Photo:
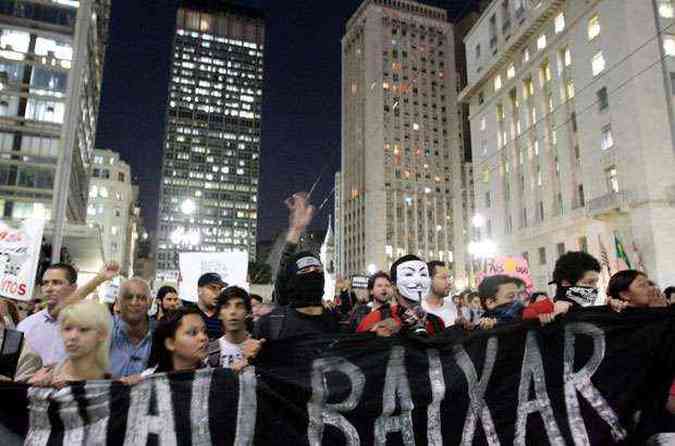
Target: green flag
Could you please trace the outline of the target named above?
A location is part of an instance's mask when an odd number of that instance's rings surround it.
[[[632,269],[630,261],[626,253],[623,245],[616,232],[615,231],[614,235],[616,255],[618,266],[617,264],[618,270]],[[623,262],[623,265],[620,263]]]

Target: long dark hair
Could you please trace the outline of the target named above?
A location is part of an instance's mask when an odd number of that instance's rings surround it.
[[[622,292],[628,291],[631,285],[636,278],[641,275],[647,277],[645,273],[637,270],[623,270],[614,274],[609,281],[607,291],[607,295],[615,299],[621,299],[620,294]]]
[[[176,333],[184,317],[191,314],[201,316],[196,308],[189,307],[167,311],[163,319],[158,322],[153,334],[152,345],[148,363],[148,367],[157,367],[154,373],[170,372],[174,370],[172,353],[166,349],[165,340],[171,338],[175,338]]]

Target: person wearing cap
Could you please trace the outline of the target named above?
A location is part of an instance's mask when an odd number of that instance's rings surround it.
[[[249,360],[255,357],[266,340],[274,340],[307,335],[336,333],[339,328],[338,317],[335,311],[326,309],[323,304],[324,285],[325,281],[322,263],[315,254],[308,252],[296,252],[300,236],[311,221],[314,214],[315,208],[309,204],[307,194],[299,193],[285,201],[290,213],[289,220],[289,228],[275,284],[273,299],[277,306],[274,310],[257,321],[254,328],[254,340],[249,341],[243,348],[245,358]]]
[[[223,336],[223,330],[220,318],[216,308],[216,301],[219,294],[227,285],[219,274],[214,272],[210,272],[202,275],[198,281],[198,297],[197,308],[202,317],[207,328],[208,337],[210,341],[216,340]]]

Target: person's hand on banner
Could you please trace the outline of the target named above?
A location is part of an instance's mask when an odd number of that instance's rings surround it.
[[[119,382],[126,385],[131,386],[138,384],[144,380],[144,378],[142,374],[136,374],[134,375],[133,375],[122,377],[118,379]]]
[[[538,315],[538,318],[542,326],[550,323],[554,321],[557,315],[556,313],[544,313],[546,314],[542,314]]]
[[[377,336],[382,337],[389,337],[395,334],[399,331],[399,326],[393,318],[389,318],[384,320],[380,321],[373,326],[370,331],[376,333]]]
[[[618,313],[622,312],[624,309],[630,306],[629,302],[618,299],[614,299],[608,296],[607,300],[607,304],[610,309]]]
[[[247,361],[254,359],[259,353],[262,348],[262,346],[265,342],[265,339],[255,340],[257,339],[248,338],[242,345],[241,350],[244,357]]]
[[[336,308],[336,304],[334,300],[324,300],[323,303],[324,308],[328,311],[331,311],[335,309]]]
[[[53,380],[53,367],[43,367],[33,374],[33,376],[26,382],[32,386],[41,387],[51,387]]]
[[[557,301],[555,302],[554,303],[554,310],[553,314],[557,316],[557,315],[564,314],[568,312],[572,305],[570,302],[561,301]]]
[[[481,318],[478,323],[478,325],[481,329],[488,330],[494,328],[497,322],[498,321],[494,318]]]
[[[242,370],[249,366],[249,362],[245,359],[241,359],[243,360],[237,360],[233,362],[230,366],[230,368],[235,374],[239,374]]]

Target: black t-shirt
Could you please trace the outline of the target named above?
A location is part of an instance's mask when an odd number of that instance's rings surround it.
[[[325,310],[319,315],[306,315],[289,306],[277,307],[270,313],[260,318],[256,323],[254,329],[254,337],[257,339],[276,340],[300,336],[322,334],[334,334],[339,331],[338,318],[336,312]]]
[[[216,340],[223,336],[224,332],[223,333],[222,322],[217,314],[210,316],[203,312],[199,307],[195,305],[195,307],[203,319],[206,326],[209,340],[210,341]]]

